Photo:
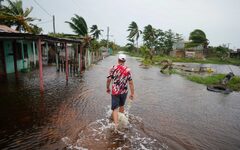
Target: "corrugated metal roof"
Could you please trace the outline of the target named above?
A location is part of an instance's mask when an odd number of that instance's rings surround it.
[[[0,32],[0,39],[8,39],[25,40],[35,40],[40,39],[44,41],[55,42],[59,42],[76,43],[80,44],[82,43],[81,39],[77,39],[63,38],[59,38],[53,37],[46,35],[38,35],[26,33],[14,33],[4,32]]]
[[[14,33],[19,33],[19,32],[5,25],[0,25],[0,32]]]

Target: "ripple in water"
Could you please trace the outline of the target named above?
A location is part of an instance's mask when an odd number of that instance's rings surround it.
[[[128,120],[129,124],[123,128],[123,126],[117,130],[115,130],[113,122],[111,118],[111,113],[110,106],[108,106],[107,109],[105,118],[97,120],[91,123],[87,126],[80,132],[75,140],[71,139],[68,137],[63,137],[62,140],[66,145],[66,149],[76,149],[80,150],[95,149],[115,149],[119,150],[130,149],[137,149],[148,150],[146,149],[161,150],[168,149],[168,146],[164,143],[162,143],[156,139],[155,139],[144,133],[143,128],[144,125],[141,118],[129,113],[129,106],[127,110],[126,108],[125,115]]]

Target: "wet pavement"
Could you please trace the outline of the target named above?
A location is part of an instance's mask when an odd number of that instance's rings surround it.
[[[129,108],[127,112],[130,124],[127,128],[118,133],[113,132],[111,121],[109,118],[110,112],[110,96],[106,94],[105,89],[106,78],[108,71],[112,65],[116,64],[117,60],[117,56],[110,56],[92,67],[84,73],[81,77],[71,76],[66,84],[64,73],[58,73],[54,67],[44,67],[44,94],[40,94],[39,87],[38,70],[20,76],[20,78],[16,83],[14,76],[10,76],[7,81],[0,81],[0,149],[105,149],[195,149],[228,149],[235,150],[240,149],[240,92],[234,92],[228,95],[217,93],[207,91],[204,85],[193,83],[178,75],[166,75],[159,73],[160,69],[156,67],[152,67],[147,69],[140,67],[140,63],[134,58],[130,57],[127,58],[127,66],[131,67],[136,90],[136,98]]]

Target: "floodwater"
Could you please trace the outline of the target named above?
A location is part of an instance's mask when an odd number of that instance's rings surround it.
[[[127,109],[126,114],[129,118],[129,125],[118,132],[114,132],[110,117],[110,97],[105,91],[105,84],[108,71],[111,66],[116,63],[117,56],[110,56],[92,67],[84,73],[81,77],[71,76],[68,83],[66,84],[64,73],[57,73],[54,67],[44,67],[44,94],[40,94],[39,89],[39,80],[37,71],[21,75],[20,79],[16,82],[14,77],[9,77],[7,81],[1,82],[0,87],[0,149],[89,149],[99,150],[112,149],[160,149],[179,150],[184,149],[188,150],[203,149],[236,150],[240,149],[240,93],[234,92],[228,95],[217,93],[207,91],[205,86],[191,82],[178,75],[164,75],[159,72],[160,69],[156,67],[146,69],[139,66],[140,64],[135,58],[127,57],[127,65],[131,68],[135,85],[136,99],[131,103],[127,103]]]
[[[189,68],[195,68],[199,69],[201,65],[202,66],[203,66],[211,68],[213,71],[213,73],[220,74],[228,74],[229,72],[233,72],[234,74],[235,75],[240,76],[240,66],[231,65],[227,65],[211,64],[207,64],[191,63],[180,63],[178,62],[173,64],[180,65],[184,65]]]

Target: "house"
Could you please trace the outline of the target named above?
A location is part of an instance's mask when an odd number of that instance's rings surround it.
[[[203,59],[204,57],[203,50],[203,46],[201,45],[195,47],[189,48],[185,48],[185,44],[188,42],[184,41],[178,41],[173,44],[173,49],[170,53],[170,55],[174,57],[178,57],[183,58],[183,57],[190,58],[194,58]]]
[[[7,76],[7,74],[14,73],[17,78],[19,71],[28,71],[34,68],[38,68],[48,64],[50,59],[49,58],[50,56],[55,59],[56,67],[59,68],[59,51],[64,52],[65,56],[65,63],[64,67],[68,70],[67,68],[69,64],[68,63],[73,57],[72,51],[75,51],[74,56],[77,63],[75,68],[78,67],[79,72],[83,66],[82,62],[83,60],[76,56],[83,55],[83,50],[80,50],[81,40],[79,39],[72,39],[58,38],[52,37],[45,35],[37,35],[25,33],[14,32],[10,29],[5,28],[1,28],[0,37],[0,77]],[[76,45],[74,50],[65,45],[74,44]],[[56,45],[61,45],[60,49]]]
[[[30,63],[34,63],[36,67],[36,63],[38,60],[36,48],[36,44],[33,40],[29,40],[21,39],[16,40],[12,38],[5,38],[1,35],[8,34],[14,34],[18,35],[22,34],[4,25],[0,25],[0,35],[1,33],[0,42],[0,76],[1,76],[5,74],[13,73],[15,72],[14,65],[14,59],[16,59],[17,71],[23,71],[26,69],[30,68]]]

